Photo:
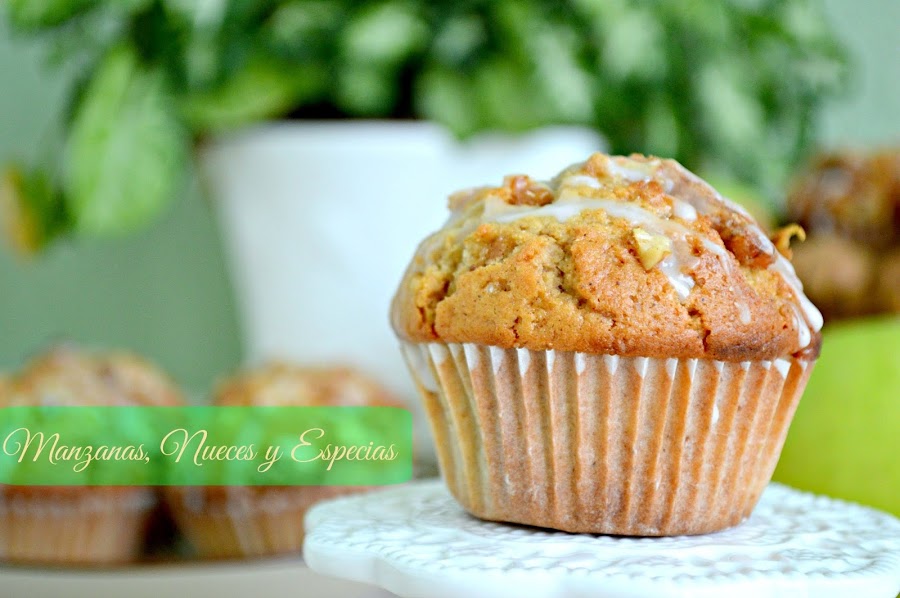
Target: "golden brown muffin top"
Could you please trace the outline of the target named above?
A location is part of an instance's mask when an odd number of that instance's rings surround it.
[[[303,367],[277,362],[240,373],[221,384],[216,393],[215,403],[219,405],[244,406],[401,406],[400,402],[374,379],[355,369],[341,366],[325,367]]]
[[[789,261],[779,253],[750,215],[675,161],[637,155],[616,158],[597,153],[544,184],[523,176],[508,176],[499,187],[484,187],[456,193],[449,200],[451,215],[445,226],[422,242],[402,280],[392,306],[392,324],[399,337],[416,342],[440,341],[545,350],[549,349],[633,356],[722,359],[732,361],[771,359],[804,352],[817,355],[820,342],[821,315],[805,296]]]
[[[180,405],[184,403],[183,397],[174,383],[157,368],[136,356],[126,353],[93,354],[67,346],[60,346],[50,350],[30,362],[19,375],[10,380],[2,406],[58,405],[63,406],[109,406],[113,405],[158,406]]]

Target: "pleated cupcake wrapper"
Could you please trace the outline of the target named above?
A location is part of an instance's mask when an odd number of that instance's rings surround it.
[[[634,358],[566,352],[507,349],[471,344],[403,343],[403,350],[430,419],[442,472],[452,493],[467,511],[484,519],[513,522],[569,531],[629,535],[669,535],[706,533],[736,525],[750,514],[774,470],[791,419],[811,370],[811,362],[791,358],[756,362],[726,362],[710,360]]]
[[[236,558],[294,553],[300,554],[304,536],[303,520],[307,510],[318,501],[360,490],[348,487],[304,487],[267,490],[261,493],[253,489],[233,488],[217,489],[214,493],[201,487],[171,489],[167,493],[167,501],[179,527],[202,556],[212,558]]]
[[[83,565],[109,565],[129,562],[137,558],[144,540],[147,523],[156,502],[153,492],[145,488],[110,492],[102,489],[84,488],[76,494],[55,495],[51,488],[44,497],[30,494],[18,494],[13,490],[5,490],[0,501],[0,561],[37,564]]]

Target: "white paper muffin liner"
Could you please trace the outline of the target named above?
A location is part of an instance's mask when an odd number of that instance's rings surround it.
[[[402,343],[404,355],[422,396],[431,424],[443,475],[452,493],[467,511],[483,519],[512,522],[576,532],[651,536],[707,533],[736,525],[750,514],[775,467],[790,423],[813,363],[792,358],[754,362],[728,362],[698,359],[661,359],[499,348],[472,344]]]
[[[210,558],[239,558],[293,553],[299,554],[302,548],[304,533],[303,521],[306,511],[315,503],[326,499],[363,490],[357,487],[336,486],[330,487],[218,487],[214,488],[196,487],[173,488],[166,490],[166,500],[179,528],[201,555]]]
[[[85,487],[73,492],[48,489],[39,496],[37,489],[29,488],[24,491],[17,491],[16,487],[0,487],[0,561],[33,564],[51,564],[89,566],[127,563],[136,559],[144,542],[147,522],[156,502],[154,493],[147,488],[115,489]]]

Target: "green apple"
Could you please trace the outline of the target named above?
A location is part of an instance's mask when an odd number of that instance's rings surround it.
[[[866,318],[827,326],[824,332],[823,349],[791,426],[774,479],[798,488],[867,504],[900,516],[900,316],[881,318]]]

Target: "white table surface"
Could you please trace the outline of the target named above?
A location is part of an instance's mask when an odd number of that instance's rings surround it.
[[[193,563],[137,566],[128,568],[105,570],[67,570],[0,566],[0,595],[4,598],[112,598],[116,597],[137,598],[199,597],[234,598],[249,596],[253,598],[285,597],[298,598],[386,598],[394,595],[373,587],[320,575],[307,568],[298,557],[276,559],[211,563]]]

